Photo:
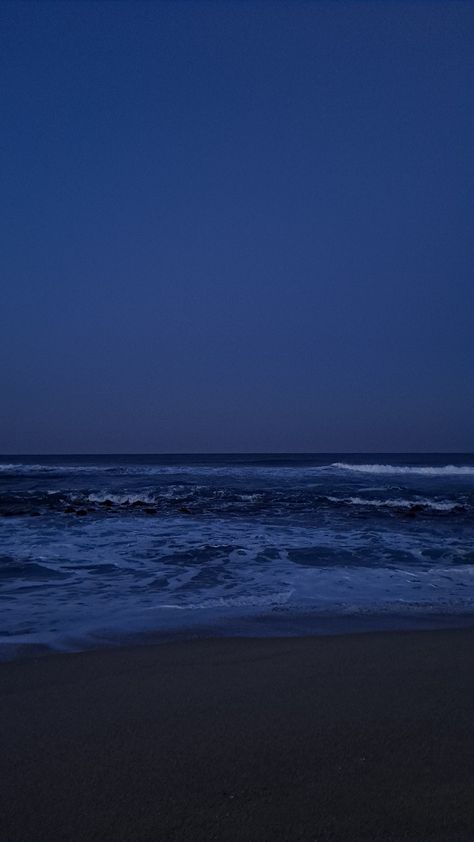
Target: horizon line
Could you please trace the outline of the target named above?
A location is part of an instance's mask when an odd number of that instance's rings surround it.
[[[474,455],[474,450],[325,450],[323,451],[92,451],[50,452],[22,452],[0,453],[0,459],[7,458],[19,458],[35,456],[40,457],[68,457],[79,456],[83,457],[96,456],[114,456],[133,457],[144,456],[167,457],[202,456],[309,456],[344,455]]]

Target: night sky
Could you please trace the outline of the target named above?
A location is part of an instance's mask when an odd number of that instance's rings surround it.
[[[2,2],[0,6],[0,205],[1,209],[0,388],[0,453],[255,451],[462,451],[474,449],[474,2],[318,2],[114,2]]]

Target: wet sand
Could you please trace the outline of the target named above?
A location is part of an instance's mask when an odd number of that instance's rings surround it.
[[[223,840],[333,842],[474,842],[474,630],[427,632],[405,632],[291,639],[216,639],[46,657],[0,665],[0,842],[159,842]]]

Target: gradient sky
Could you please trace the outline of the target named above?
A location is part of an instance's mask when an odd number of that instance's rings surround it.
[[[473,235],[474,91],[474,4],[470,2],[211,2],[4,2],[0,6],[1,168],[0,453],[81,452],[474,450],[474,239]]]

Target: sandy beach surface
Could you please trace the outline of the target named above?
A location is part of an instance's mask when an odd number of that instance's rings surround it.
[[[375,842],[472,842],[474,838],[474,630],[409,632],[289,639],[214,639],[44,657],[0,665],[0,842],[161,842],[213,840]]]

